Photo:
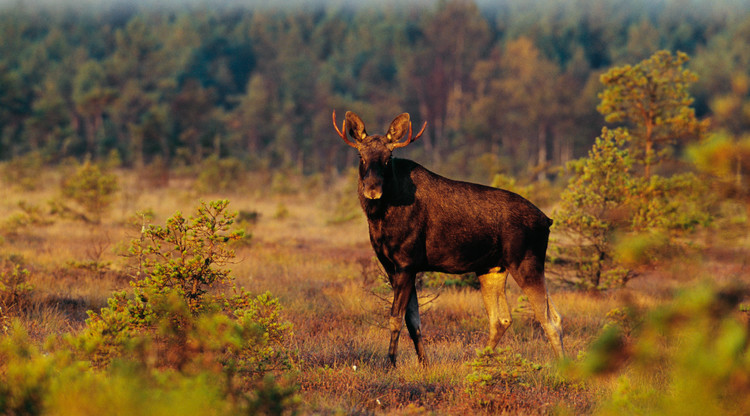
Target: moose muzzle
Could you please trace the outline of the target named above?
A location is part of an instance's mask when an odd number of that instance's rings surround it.
[[[383,193],[383,182],[382,178],[374,177],[376,175],[367,175],[363,180],[363,194],[365,198],[372,200],[376,200],[381,198]]]

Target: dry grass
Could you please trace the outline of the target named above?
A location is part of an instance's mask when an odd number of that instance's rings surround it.
[[[158,225],[175,212],[192,213],[199,200],[229,198],[231,210],[257,211],[260,219],[247,230],[253,235],[249,245],[237,247],[237,261],[231,267],[238,284],[254,292],[270,291],[283,302],[285,318],[293,323],[295,336],[291,341],[301,357],[298,376],[303,413],[340,414],[418,414],[432,412],[439,414],[545,414],[564,409],[576,414],[592,411],[598,394],[612,386],[584,387],[557,382],[552,353],[538,325],[519,304],[520,288],[509,278],[508,295],[515,322],[500,344],[545,367],[528,386],[514,385],[493,393],[493,399],[484,403],[467,392],[466,377],[472,369],[467,365],[487,340],[487,322],[478,290],[448,288],[423,290],[423,329],[429,365],[419,366],[406,330],[400,341],[399,367],[391,370],[387,358],[387,310],[391,292],[381,278],[370,247],[364,217],[358,213],[344,223],[331,218],[334,204],[321,189],[345,189],[347,180],[330,181],[308,191],[280,195],[269,193],[257,177],[237,191],[210,195],[197,193],[189,179],[174,179],[169,187],[148,188],[132,173],[120,172],[120,195],[101,226],[94,228],[78,221],[56,218],[51,225],[29,225],[12,233],[0,234],[1,256],[18,258],[30,272],[29,280],[35,287],[31,304],[20,316],[37,340],[43,340],[47,335],[80,329],[86,316],[85,310],[101,308],[112,291],[127,287],[129,259],[122,256],[140,226],[132,221],[135,212],[151,210]],[[610,311],[627,306],[650,309],[670,296],[673,290],[692,280],[716,276],[725,279],[748,279],[747,266],[741,255],[732,252],[688,262],[675,262],[632,281],[626,289],[594,294],[551,286],[552,298],[564,318],[565,342],[569,355],[574,358],[583,352],[607,322]],[[42,206],[58,195],[59,172],[46,172],[39,190],[27,191],[13,188],[0,202],[0,222],[19,212],[18,203],[22,201]],[[92,262],[102,267],[94,270],[80,266]]]

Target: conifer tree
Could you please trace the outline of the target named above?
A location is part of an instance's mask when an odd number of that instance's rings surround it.
[[[600,78],[606,89],[598,95],[601,100],[597,110],[604,115],[607,123],[622,123],[627,125],[633,138],[632,150],[637,162],[643,165],[645,178],[650,176],[652,167],[667,157],[670,145],[699,135],[706,126],[697,119],[692,105],[694,101],[687,89],[698,80],[697,75],[683,66],[690,59],[686,53],[678,52],[674,55],[668,51],[662,50],[634,66],[628,65],[612,68]]]

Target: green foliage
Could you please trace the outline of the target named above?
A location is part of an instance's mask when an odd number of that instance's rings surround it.
[[[421,276],[423,284],[427,287],[439,288],[440,287],[454,287],[461,288],[468,287],[476,289],[480,289],[480,283],[476,273],[454,274],[450,274],[438,272],[424,272]]]
[[[635,201],[630,225],[633,231],[691,231],[700,226],[708,225],[712,219],[710,208],[715,200],[715,195],[709,187],[709,184],[690,173],[674,175],[670,177],[655,175],[637,180],[632,197]]]
[[[599,94],[601,101],[597,108],[608,123],[625,123],[631,127],[633,139],[630,143],[632,156],[645,167],[645,176],[650,176],[650,167],[657,164],[668,155],[668,150],[665,146],[697,135],[707,126],[696,119],[694,110],[690,107],[694,101],[688,91],[689,86],[697,81],[697,74],[682,67],[689,59],[686,53],[678,52],[674,55],[668,51],[663,50],[655,53],[649,58],[633,66],[628,65],[612,68],[600,78],[605,87],[604,91]]]
[[[256,225],[260,218],[261,214],[257,211],[240,210],[237,214],[236,221],[235,223],[237,228],[242,231],[242,239],[236,240],[236,244],[248,246],[251,244],[253,235],[252,232],[252,228]]]
[[[357,196],[358,180],[358,174],[353,167],[346,172],[346,181],[342,187],[336,191],[331,200],[334,204],[331,215],[327,222],[330,224],[341,224],[352,220],[361,216],[361,210]]]
[[[159,292],[173,290],[188,301],[192,311],[197,312],[202,308],[201,301],[208,289],[214,285],[228,282],[230,271],[219,268],[228,263],[234,256],[234,251],[228,247],[227,242],[243,239],[243,230],[230,230],[236,214],[225,211],[229,201],[219,200],[200,204],[195,217],[186,218],[179,212],[168,219],[165,226],[150,225],[142,230],[140,238],[132,242],[130,255],[139,261],[135,288],[151,288]]]
[[[744,0],[709,2],[682,8],[664,0],[654,9],[651,1],[582,0],[554,5],[513,0],[503,7],[491,2],[451,1],[394,4],[390,7],[320,3],[301,8],[269,8],[261,1],[219,5],[200,0],[187,11],[174,6],[138,8],[126,14],[112,13],[104,4],[57,13],[51,3],[32,8],[10,5],[3,10],[0,76],[0,157],[4,160],[35,151],[54,161],[67,156],[102,158],[115,148],[126,166],[143,167],[158,156],[165,163],[200,163],[207,154],[231,155],[261,167],[291,167],[307,173],[342,169],[351,163],[342,149],[331,145],[330,111],[321,108],[357,107],[382,124],[392,119],[394,107],[430,122],[421,155],[440,163],[459,153],[466,162],[491,153],[509,161],[510,174],[542,172],[549,161],[555,166],[571,159],[575,149],[587,147],[597,115],[593,107],[597,94],[590,81],[612,63],[638,61],[657,49],[683,50],[705,63],[701,75],[703,86],[696,108],[708,108],[714,96],[722,97],[747,74],[746,31],[743,25],[748,8]],[[480,174],[470,162],[457,175]],[[716,114],[727,113],[725,104],[710,107]],[[732,105],[731,115],[743,106]],[[673,51],[671,61],[681,61]]]
[[[465,390],[482,406],[491,406],[496,398],[498,390],[509,390],[516,386],[528,387],[541,382],[542,376],[540,372],[543,367],[524,358],[519,354],[512,353],[511,347],[496,350],[490,349],[478,350],[475,359],[467,364],[472,369],[465,379]]]
[[[688,158],[700,172],[714,179],[718,191],[727,196],[734,196],[745,197],[749,194],[746,176],[750,169],[750,135],[735,137],[727,132],[714,132],[703,140],[688,147],[686,152]]]
[[[666,257],[665,253],[669,252],[670,241],[668,235],[663,232],[645,232],[623,235],[618,238],[613,248],[613,257],[619,263],[629,268],[636,268],[640,265],[649,264],[661,258]]]
[[[739,301],[748,294],[740,288],[717,290],[708,285],[683,291],[673,302],[646,315],[628,337],[616,326],[611,326],[593,344],[583,360],[573,366],[574,371],[587,378],[609,376],[618,378],[616,388],[599,409],[599,414],[717,414],[736,415],[745,414],[750,404],[750,333],[746,324],[739,316]]]
[[[31,152],[23,156],[15,158],[7,162],[2,165],[2,176],[4,181],[9,185],[18,186],[25,190],[33,190],[38,188],[40,184],[41,178],[39,174],[43,167],[43,159],[39,152]]]
[[[88,222],[96,223],[100,223],[103,216],[113,201],[115,193],[118,189],[117,178],[114,174],[110,174],[103,172],[98,166],[87,161],[83,165],[79,166],[73,174],[65,178],[61,185],[61,192],[63,197],[67,200],[76,204],[79,210],[72,210],[78,213],[78,217]],[[83,213],[78,212],[83,209]]]
[[[42,355],[30,340],[17,319],[13,324],[9,334],[0,338],[0,414],[19,415],[37,415],[42,413],[46,389],[55,371],[54,357]]]
[[[560,234],[553,237],[551,254],[554,262],[571,264],[577,272],[577,277],[563,279],[587,288],[604,288],[621,285],[632,278],[638,266],[670,253],[666,248],[677,243],[676,237],[711,221],[709,210],[712,199],[708,187],[692,174],[683,174],[666,177],[655,175],[644,177],[637,176],[633,171],[634,160],[626,146],[632,138],[626,129],[610,130],[605,127],[587,157],[568,164],[574,175],[561,195],[561,205],[554,215],[553,230]]]
[[[228,383],[225,374],[213,370],[207,356],[203,368],[190,373],[171,370],[159,370],[137,361],[121,360],[102,370],[92,370],[86,362],[78,361],[67,351],[58,347],[41,350],[34,345],[20,324],[16,323],[8,336],[0,338],[0,414],[17,415],[68,415],[79,416],[108,414],[115,415],[191,415],[288,414],[293,412],[297,402],[293,388],[268,377],[241,389]],[[52,348],[57,340],[51,339],[48,346]]]
[[[201,162],[200,171],[198,176],[196,185],[199,190],[205,192],[214,192],[225,191],[241,187],[244,182],[244,178],[246,170],[243,164],[239,159],[233,158],[222,158],[212,155]]]
[[[534,186],[532,185],[519,186],[516,179],[507,175],[498,173],[494,175],[490,186],[507,190],[514,192],[528,199],[534,190]]]
[[[132,241],[131,254],[138,262],[137,274],[132,284],[132,294],[127,291],[116,292],[108,299],[108,306],[99,312],[90,311],[85,331],[69,340],[77,351],[98,367],[105,367],[117,358],[126,358],[152,369],[169,369],[192,375],[205,371],[224,374],[228,387],[252,384],[268,372],[290,369],[292,354],[286,345],[291,334],[291,326],[281,321],[279,301],[267,293],[255,296],[231,284],[229,292],[218,290],[231,282],[230,271],[220,268],[235,256],[227,244],[242,237],[242,232],[229,230],[235,215],[226,211],[228,200],[202,203],[195,216],[186,219],[179,213],[168,219],[166,225],[144,227],[140,238]]]
[[[30,296],[35,287],[28,280],[30,271],[18,264],[9,260],[0,260],[0,325],[7,328],[8,322],[10,316],[16,316],[28,306],[30,301]]]
[[[0,234],[14,236],[19,235],[21,230],[31,227],[41,227],[49,225],[54,222],[50,213],[44,211],[40,206],[23,201],[19,201],[18,206],[21,212],[15,213],[0,221]]]
[[[615,233],[622,228],[626,228],[630,214],[628,204],[636,186],[635,179],[631,173],[633,162],[628,151],[622,147],[629,138],[626,130],[610,130],[605,127],[589,153],[589,157],[570,163],[568,168],[575,172],[566,189],[561,195],[561,206],[553,215],[555,219],[552,230],[562,234],[561,238],[554,238],[551,253],[557,260],[572,263],[580,278],[576,283],[585,287],[605,287],[622,283],[630,277],[631,273],[613,262],[612,253]]]

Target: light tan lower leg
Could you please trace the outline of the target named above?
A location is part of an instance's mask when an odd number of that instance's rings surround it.
[[[489,330],[490,332],[487,347],[494,349],[505,332],[510,326],[512,322],[511,314],[505,293],[505,289],[508,271],[497,268],[491,270],[487,273],[479,276],[479,280],[481,285],[481,291],[489,321]]]
[[[527,296],[537,319],[540,323],[550,343],[558,358],[564,357],[564,352],[562,336],[563,335],[562,324],[562,319],[551,300],[543,283],[521,287]]]

